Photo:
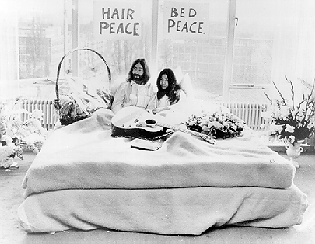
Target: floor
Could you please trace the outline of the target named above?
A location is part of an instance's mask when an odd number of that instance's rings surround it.
[[[144,233],[117,232],[102,230],[97,230],[84,232],[80,231],[69,231],[52,234],[27,234],[19,228],[16,212],[17,208],[23,200],[23,191],[21,186],[22,180],[26,171],[34,158],[34,154],[26,154],[24,160],[19,162],[20,168],[16,170],[8,171],[0,170],[0,244],[34,244],[71,243],[75,244],[86,243],[167,243],[218,243],[249,244],[260,243],[269,244],[273,243],[290,244],[296,243],[303,244],[308,244],[315,243],[315,155],[304,154],[297,160],[301,166],[297,171],[294,182],[308,197],[309,205],[302,224],[288,229],[272,229],[248,227],[232,227],[216,229],[212,229],[200,236],[173,236],[159,235]]]

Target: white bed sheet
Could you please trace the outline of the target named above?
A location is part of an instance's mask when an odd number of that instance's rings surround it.
[[[286,159],[264,145],[255,142],[253,137],[247,136],[217,141],[215,145],[209,144],[184,133],[176,132],[163,144],[162,148],[156,151],[144,151],[131,148],[131,140],[124,138],[113,138],[110,131],[112,112],[104,109],[98,111],[91,117],[59,129],[55,131],[49,136],[44,145],[27,172],[23,184],[26,196],[36,193],[56,190],[77,189],[132,189],[213,186],[218,187],[251,186],[277,188],[287,188],[292,185],[295,172],[295,167]]]
[[[115,189],[69,190],[55,191],[31,195],[24,200],[18,211],[22,226],[28,232],[52,232],[72,229],[89,230],[99,228],[106,228],[125,231],[146,232],[164,234],[185,234],[200,235],[211,227],[235,225],[275,228],[289,227],[301,223],[307,206],[306,196],[294,185],[287,189],[278,189],[255,187],[231,187],[227,188],[211,187],[129,190]]]

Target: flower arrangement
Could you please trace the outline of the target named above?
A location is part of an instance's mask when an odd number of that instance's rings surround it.
[[[216,139],[220,138],[223,139],[240,136],[245,127],[245,123],[240,119],[236,116],[228,112],[219,111],[209,112],[204,112],[204,111],[199,114],[194,114],[190,115],[185,123],[188,129],[202,133],[210,136]]]
[[[68,87],[64,86],[64,93],[58,94],[58,98],[54,100],[54,105],[58,113],[61,125],[67,125],[78,121],[86,118],[93,114],[97,109],[102,108],[110,108],[113,98],[110,94],[109,89],[104,87],[89,87],[85,85],[83,80],[78,78],[71,78],[66,81]]]
[[[78,51],[90,51],[98,56],[103,62],[105,64],[108,77],[108,83],[107,85],[111,83],[111,72],[109,67],[106,61],[102,55],[96,51],[92,49],[88,48],[75,48],[63,56],[60,61],[58,65],[57,76],[55,90],[56,94],[56,98],[54,101],[54,106],[58,113],[61,126],[65,126],[86,118],[92,115],[97,109],[102,108],[110,108],[113,100],[113,97],[110,92],[110,88],[106,86],[103,81],[92,89],[86,85],[83,79],[75,78],[68,79],[67,90],[64,94],[60,94],[59,87],[59,77],[62,64],[66,57],[71,54]],[[89,81],[90,85],[92,83]]]
[[[294,144],[298,142],[302,142],[313,134],[315,130],[314,121],[315,107],[315,103],[313,95],[314,89],[314,84],[309,90],[308,94],[303,94],[302,100],[296,103],[295,98],[294,87],[292,81],[286,77],[286,81],[290,84],[291,95],[291,99],[286,99],[280,91],[275,83],[276,82],[272,82],[280,98],[280,99],[271,100],[267,94],[265,94],[271,104],[271,108],[267,114],[270,120],[269,135],[274,138],[282,140],[286,143]]]
[[[0,141],[4,141],[4,137],[5,139],[11,138],[10,141],[18,141],[18,146],[25,150],[29,150],[38,153],[42,146],[44,142],[48,132],[42,127],[40,121],[43,115],[42,111],[38,110],[34,110],[30,113],[24,109],[20,109],[21,98],[19,97],[12,101],[7,101],[0,104]],[[28,114],[28,120],[23,122],[21,119],[21,114]]]

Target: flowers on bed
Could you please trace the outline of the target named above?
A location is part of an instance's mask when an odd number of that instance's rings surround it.
[[[54,105],[58,112],[61,125],[66,125],[71,124],[78,121],[86,118],[93,114],[97,109],[102,108],[110,108],[113,99],[108,88],[102,87],[89,87],[85,85],[83,80],[78,78],[71,78],[66,81],[63,88],[64,92],[60,94],[60,98],[54,100]]]
[[[277,138],[287,143],[288,142],[294,145],[297,142],[301,142],[310,137],[314,133],[315,129],[314,121],[315,107],[314,94],[313,96],[314,88],[314,84],[309,90],[309,94],[303,94],[302,100],[298,102],[295,101],[295,96],[294,89],[292,81],[286,78],[286,81],[290,84],[291,90],[291,99],[286,99],[273,81],[273,84],[279,95],[280,99],[271,100],[266,93],[266,95],[269,100],[271,104],[271,107],[267,113],[267,115],[269,118],[269,135],[273,138]]]
[[[197,131],[204,134],[211,136],[214,138],[220,138],[224,139],[234,137],[240,136],[245,126],[244,122],[236,116],[228,112],[218,111],[214,112],[202,112],[198,114],[193,114],[187,119],[186,124],[187,128],[193,131]]]

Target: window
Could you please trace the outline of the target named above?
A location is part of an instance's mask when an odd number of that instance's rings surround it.
[[[138,15],[138,10],[141,20],[141,29],[140,38],[126,39],[109,39],[105,37],[97,37],[93,31],[94,26],[93,1],[78,0],[78,16],[79,30],[79,47],[88,47],[100,53],[108,63],[114,80],[116,80],[118,76],[126,76],[133,61],[137,58],[144,58],[148,61],[150,60],[151,40],[151,18],[151,14],[152,10],[151,5],[151,1],[141,0],[134,3]],[[96,77],[102,79],[106,79],[106,67],[100,58],[95,53],[87,51],[81,51],[78,53],[79,57],[79,68],[80,76],[86,79],[92,79]],[[71,30],[68,30],[68,49],[71,50],[73,48],[70,42],[71,38]],[[110,3],[117,3],[114,1],[104,1],[104,6],[111,6]],[[127,11],[123,17],[121,12],[120,14],[112,18],[126,18]],[[113,31],[117,31],[117,23],[115,27],[113,24]],[[113,11],[108,15],[113,16]],[[133,30],[129,27],[128,31]]]
[[[211,0],[209,1],[199,1],[207,4],[209,12],[209,15],[206,20],[208,25],[208,37],[204,39],[165,39],[160,26],[158,37],[159,41],[158,46],[159,53],[158,58],[158,68],[170,67],[174,69],[180,67],[183,73],[187,73],[191,76],[197,97],[206,100],[218,100],[222,99],[223,91],[223,78],[225,61],[226,45],[226,24],[228,9],[228,1],[216,0]],[[159,23],[163,23],[163,6],[168,1],[161,1],[161,5],[159,9]],[[192,1],[185,0],[180,2],[188,3]]]
[[[20,80],[19,88],[23,89],[23,80],[28,79],[56,79],[58,65],[64,54],[76,47],[88,47],[100,53],[110,66],[113,81],[121,80],[126,76],[133,61],[137,58],[145,58],[149,62],[153,80],[161,69],[168,67],[174,69],[181,68],[182,72],[190,75],[198,98],[206,100],[222,100],[225,93],[224,83],[228,89],[228,99],[235,101],[262,102],[266,100],[264,94],[270,87],[271,81],[285,84],[285,76],[296,82],[304,81],[310,84],[315,78],[315,17],[314,13],[315,1],[311,0],[200,0],[196,1],[186,0],[151,0],[127,1],[101,0],[96,1],[76,0],[19,0],[13,1],[5,0],[3,8],[11,11],[1,11],[1,65],[0,82],[1,88],[7,80]],[[94,7],[96,2],[104,1],[105,6],[113,3],[122,5],[133,4],[137,9],[141,26],[141,34],[139,38],[110,38],[97,36],[94,31],[95,21]],[[168,8],[171,4],[196,7],[207,6],[200,11],[203,13],[206,35],[202,38],[165,35],[165,22]],[[88,51],[81,51],[77,53],[78,68],[71,63],[74,56],[68,55],[62,66],[61,77],[75,75],[77,69],[79,78],[107,80],[106,67],[97,55]],[[234,32],[228,30],[228,19],[231,2],[236,4]],[[232,56],[231,67],[225,64],[228,56]],[[233,41],[231,49],[227,49],[228,39]],[[53,100],[50,86],[49,94],[41,93]],[[174,22],[174,27],[185,30],[184,25],[176,27]],[[231,69],[231,75],[226,78],[226,73]],[[117,14],[116,18],[122,18],[123,13]],[[9,59],[11,64],[10,68],[5,61]]]
[[[263,102],[267,100],[263,93],[270,89],[271,80],[278,83],[280,88],[282,86],[287,89],[285,78],[286,77],[296,84],[295,88],[301,86],[300,79],[312,84],[314,77],[314,66],[314,59],[310,53],[314,53],[315,44],[314,33],[314,17],[311,13],[315,6],[314,1],[280,0],[236,0],[236,15],[237,19],[235,28],[233,70],[233,77],[231,82],[230,97],[231,100],[252,102]]]

